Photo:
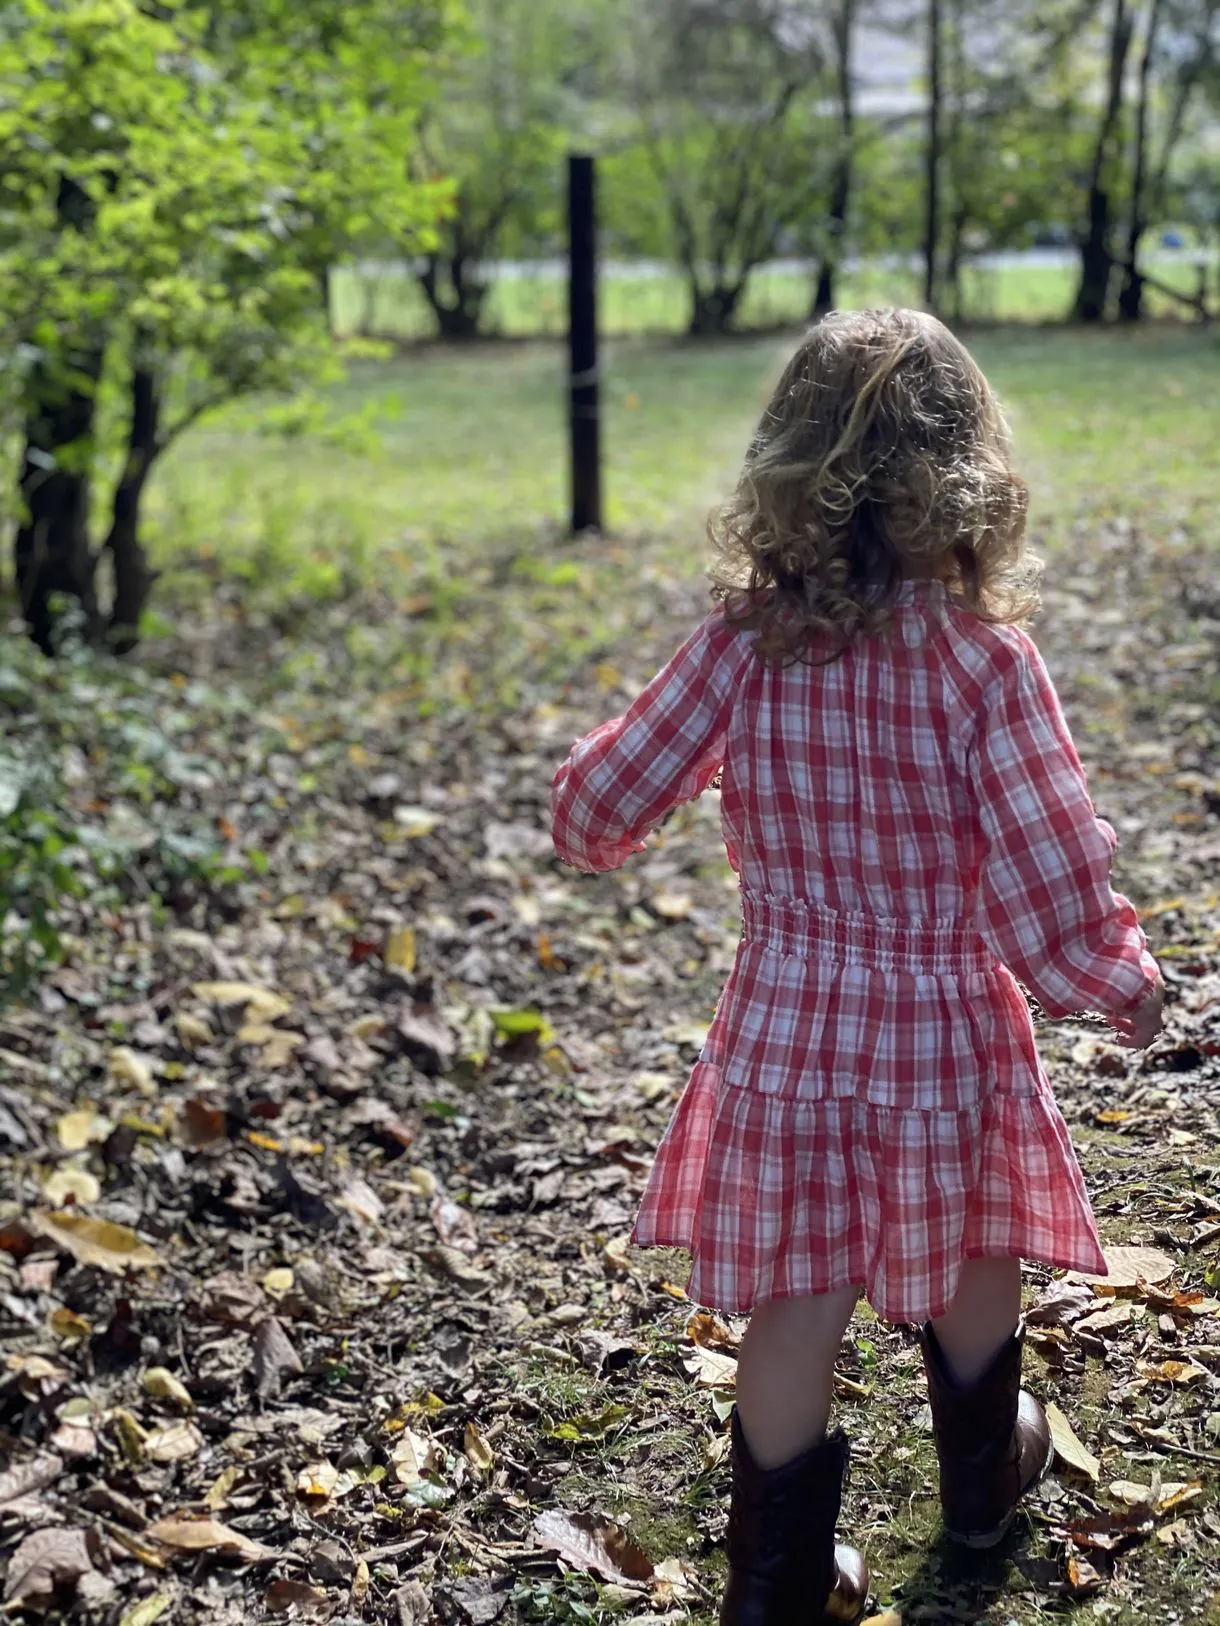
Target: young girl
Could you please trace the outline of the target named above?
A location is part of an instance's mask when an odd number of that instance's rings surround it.
[[[764,414],[735,494],[715,526],[717,608],[628,709],[577,744],[553,784],[554,842],[561,858],[590,873],[619,867],[668,813],[722,775],[723,836],[743,893],[744,935],[704,1049],[662,1142],[635,1226],[635,1241],[691,1250],[691,1299],[727,1311],[752,1311],[738,1366],[724,1626],[813,1626],[862,1614],[869,1580],[861,1555],[834,1542],[848,1442],[827,1428],[835,1356],[860,1293],[885,1320],[920,1324],[947,1533],[974,1548],[995,1544],[1053,1454],[1043,1408],[1021,1389],[1020,1258],[1099,1273],[1106,1269],[1081,1175],[1039,1059],[1020,977],[1050,1015],[1098,1009],[1130,1047],[1146,1045],[1161,1028],[1161,982],[1130,903],[1110,890],[1114,832],[1097,818],[1052,685],[1033,643],[1015,624],[1035,606],[1022,546],[1026,501],[998,404],[968,352],[939,322],[914,311],[873,311],[829,316],[801,343]]]

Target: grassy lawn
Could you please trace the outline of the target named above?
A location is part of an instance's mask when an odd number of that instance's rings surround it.
[[[312,435],[293,440],[259,433],[249,412],[235,412],[195,432],[167,457],[150,495],[150,529],[162,564],[204,559],[279,591],[290,586],[323,597],[398,570],[406,582],[505,547],[557,559],[566,504],[563,356],[555,344],[421,350],[383,363],[360,362],[329,403],[338,422],[360,414],[359,444]],[[1220,419],[1220,342],[1204,331],[1170,326],[1131,333],[981,328],[969,341],[1014,416],[1022,462],[1034,487],[1034,526],[1057,538],[1079,519],[1120,513],[1150,527],[1214,532],[1220,497],[1220,465],[1214,456],[1215,426]],[[616,340],[605,347],[605,442],[608,521],[614,534],[669,539],[679,549],[666,560],[671,569],[698,568],[703,512],[734,478],[748,435],[792,339],[767,336],[700,346],[665,340]]]
[[[1059,321],[1071,307],[1077,273],[1070,267],[1016,265],[992,269],[970,267],[962,280],[967,315],[976,320],[1034,323]],[[335,323],[340,333],[363,331],[386,337],[414,339],[433,335],[435,325],[418,286],[403,268],[368,278],[346,268],[335,274]],[[677,334],[685,329],[689,306],[685,285],[678,273],[655,275],[625,273],[604,277],[601,290],[601,317],[605,331],[614,335]],[[510,337],[561,336],[566,327],[566,288],[560,277],[550,271],[499,280],[489,292],[486,319],[490,329]],[[763,268],[753,275],[737,317],[742,329],[771,328],[798,323],[807,318],[812,290],[809,276],[778,268]],[[919,298],[921,278],[917,271],[878,267],[854,269],[843,278],[841,301],[850,306],[912,302]],[[1189,294],[1197,289],[1195,266],[1176,261],[1156,265],[1158,279]],[[1151,314],[1180,313],[1181,308],[1151,288],[1147,294]]]

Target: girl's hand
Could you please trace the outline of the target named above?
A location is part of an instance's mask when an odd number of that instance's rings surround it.
[[[1163,1029],[1164,983],[1159,979],[1140,1004],[1130,1011],[1111,1019],[1121,1046],[1131,1049],[1144,1049],[1153,1042]]]

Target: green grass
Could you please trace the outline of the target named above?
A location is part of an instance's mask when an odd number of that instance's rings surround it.
[[[1008,266],[993,270],[968,268],[963,277],[965,315],[973,321],[1058,322],[1071,308],[1077,273],[1066,267]],[[350,269],[339,269],[334,277],[334,317],[337,331],[409,340],[433,335],[436,326],[416,282],[403,270],[369,279]],[[663,275],[618,275],[602,278],[599,313],[604,331],[613,335],[680,334],[688,324],[689,302],[684,281],[676,271]],[[560,337],[566,330],[566,287],[558,275],[548,272],[501,280],[490,290],[485,316],[487,330],[510,337]],[[752,276],[736,322],[741,329],[768,329],[800,323],[808,317],[812,289],[810,277],[785,270],[764,268]],[[848,307],[913,302],[920,298],[921,277],[913,271],[868,267],[845,274],[839,292],[841,303]],[[1174,262],[1156,266],[1157,279],[1190,294],[1196,290],[1196,273],[1192,264]],[[1147,294],[1150,314],[1181,313],[1181,306],[1150,289]]]

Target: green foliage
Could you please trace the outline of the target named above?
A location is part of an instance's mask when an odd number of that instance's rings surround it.
[[[141,897],[158,909],[170,907],[186,883],[222,884],[245,873],[244,867],[230,874],[214,830],[194,806],[197,788],[224,776],[223,766],[190,750],[192,721],[186,697],[171,683],[97,656],[77,641],[56,664],[20,642],[7,648],[0,680],[0,999],[20,994],[40,970],[63,957],[65,907],[96,922],[122,898]]]

